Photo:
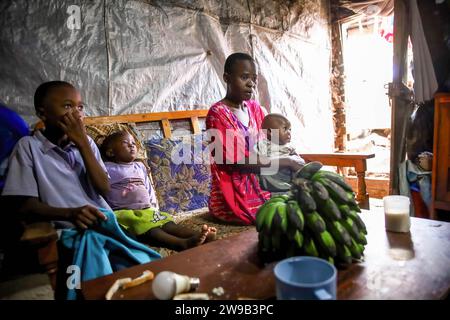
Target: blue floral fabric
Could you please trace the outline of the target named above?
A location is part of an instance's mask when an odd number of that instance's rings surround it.
[[[178,137],[169,139],[157,137],[151,139],[146,142],[148,161],[151,170],[159,205],[159,209],[164,212],[175,214],[185,211],[189,211],[207,207],[210,193],[210,179],[209,153],[207,147],[207,141],[202,134],[185,137]]]

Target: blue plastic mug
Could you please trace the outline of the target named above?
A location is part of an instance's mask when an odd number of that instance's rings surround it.
[[[278,300],[336,300],[336,293],[337,271],[333,265],[322,259],[306,256],[292,257],[281,261],[275,266],[274,271],[276,282],[276,295]]]

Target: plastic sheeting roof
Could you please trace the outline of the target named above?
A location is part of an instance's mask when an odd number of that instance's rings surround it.
[[[0,100],[19,112],[29,122],[35,121],[32,97],[37,86],[44,81],[59,79],[69,81],[79,88],[88,106],[88,115],[108,115],[206,108],[224,96],[223,67],[226,56],[237,51],[248,52],[254,56],[259,67],[258,91],[255,98],[270,111],[284,113],[292,121],[293,131],[292,135],[297,147],[303,151],[332,151],[333,133],[329,81],[331,51],[328,23],[328,0],[271,1],[205,0],[190,1],[60,0],[7,0],[0,3]]]

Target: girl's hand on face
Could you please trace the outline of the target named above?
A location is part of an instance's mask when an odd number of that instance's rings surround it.
[[[84,144],[88,142],[87,137],[86,130],[82,118],[81,113],[77,110],[72,109],[64,115],[58,124],[63,131],[73,143],[79,147]]]

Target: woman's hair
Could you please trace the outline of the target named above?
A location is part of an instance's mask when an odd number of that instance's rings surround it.
[[[124,130],[120,130],[113,133],[109,135],[105,138],[101,144],[100,149],[99,147],[102,157],[106,160],[113,160],[113,158],[107,155],[107,151],[111,148],[112,144],[118,139],[122,137],[126,134],[128,133],[128,132]]]
[[[40,108],[44,107],[46,97],[47,97],[50,91],[56,88],[61,87],[68,87],[75,88],[73,85],[67,82],[63,81],[52,81],[48,82],[45,82],[39,85],[35,92],[34,97],[34,105],[36,112],[38,112]]]
[[[237,52],[238,53],[234,53],[228,56],[225,62],[224,68],[224,72],[230,74],[231,74],[233,70],[233,66],[235,65],[237,61],[246,60],[250,61],[254,63],[254,60],[249,54]]]

